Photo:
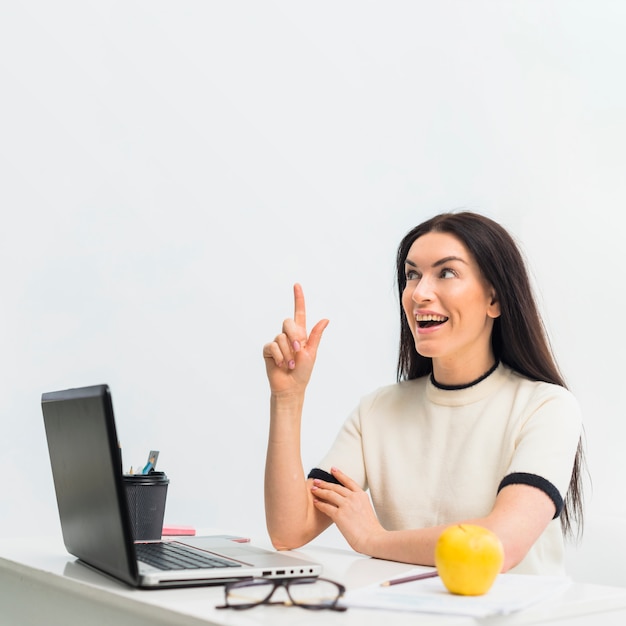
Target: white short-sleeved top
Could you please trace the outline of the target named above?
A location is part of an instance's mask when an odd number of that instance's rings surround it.
[[[544,490],[555,501],[555,517],[521,563],[511,571],[519,573],[563,574],[563,538],[558,516],[569,484],[581,429],[581,417],[578,403],[569,391],[557,385],[531,381],[501,363],[492,374],[472,387],[455,390],[437,388],[427,376],[384,387],[366,396],[346,421],[330,450],[318,467],[325,473],[336,466],[370,492],[375,510],[382,525],[389,530],[430,527],[485,516],[492,510],[498,490],[507,484],[522,482]]]

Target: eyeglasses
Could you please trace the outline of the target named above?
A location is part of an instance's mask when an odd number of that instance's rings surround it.
[[[321,610],[326,609],[345,612],[346,607],[336,605],[345,592],[345,586],[327,579],[307,577],[274,580],[262,579],[254,579],[231,582],[225,585],[225,604],[215,607],[219,609],[231,608],[238,610],[247,609],[266,604],[293,605],[312,610]],[[278,588],[285,588],[287,600],[271,600]]]

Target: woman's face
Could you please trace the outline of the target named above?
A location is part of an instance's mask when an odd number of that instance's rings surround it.
[[[455,236],[447,233],[431,232],[421,236],[412,244],[405,261],[406,286],[402,298],[403,308],[419,354],[436,359],[449,366],[465,363],[474,363],[489,366],[488,359],[492,359],[490,338],[494,319],[500,315],[500,307],[493,288],[485,281],[475,260],[463,243]]]

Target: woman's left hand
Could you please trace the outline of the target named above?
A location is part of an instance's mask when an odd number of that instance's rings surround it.
[[[332,468],[331,473],[341,484],[330,483],[319,479],[315,479],[311,488],[315,507],[331,519],[354,550],[363,554],[371,555],[371,542],[386,532],[378,520],[372,506],[368,494],[360,488],[358,484],[345,474],[336,468]]]

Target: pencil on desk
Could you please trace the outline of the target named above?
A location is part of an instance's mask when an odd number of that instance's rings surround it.
[[[381,586],[389,586],[409,582],[425,579],[436,577],[438,576],[438,572],[436,570],[405,577],[389,580],[381,583]]]

